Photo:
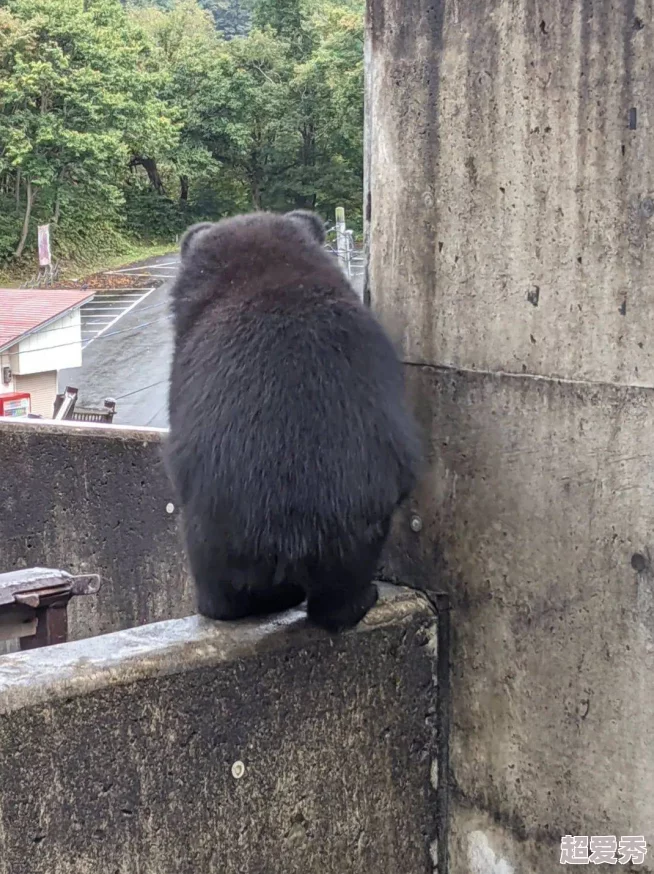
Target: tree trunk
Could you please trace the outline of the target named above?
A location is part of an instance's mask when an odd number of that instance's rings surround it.
[[[296,196],[294,203],[294,208],[297,209],[311,210],[315,209],[316,201],[316,194],[310,195],[300,195]]]
[[[300,164],[303,169],[302,176],[303,183],[313,188],[315,181],[316,147],[314,126],[311,122],[303,125],[300,131],[302,139],[302,143],[300,151]],[[295,208],[302,209],[314,209],[316,200],[314,193],[310,195],[298,195],[295,199]]]
[[[184,202],[188,201],[189,185],[189,178],[185,175],[180,175],[180,201]]]
[[[151,184],[155,191],[160,194],[165,194],[165,190],[158,169],[156,162],[153,158],[138,156],[132,158],[130,164],[132,167],[137,166],[141,166],[145,169]]]
[[[21,173],[20,169],[17,170],[16,179],[15,193],[16,197],[16,212],[20,212],[20,197],[21,177]]]
[[[253,160],[250,165],[246,170],[246,176],[249,182],[250,191],[253,209],[257,211],[261,210],[262,198],[262,188],[261,184],[263,173],[256,160]]]
[[[251,186],[251,192],[252,204],[255,211],[261,210],[262,194],[258,182],[252,182],[250,188]]]
[[[31,180],[28,179],[27,184],[26,206],[25,211],[22,234],[19,244],[14,256],[17,260],[22,256],[28,235],[32,208],[35,196],[36,196],[36,190],[32,186]]]

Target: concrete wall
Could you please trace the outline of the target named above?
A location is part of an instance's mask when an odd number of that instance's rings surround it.
[[[194,594],[182,549],[174,498],[160,456],[161,431],[32,421],[0,423],[0,571],[37,566],[59,568],[73,573],[92,572],[102,575],[102,588],[99,595],[74,599],[69,609],[71,640],[131,627],[147,622],[186,616],[194,612]]]
[[[412,505],[397,522],[384,573],[412,585],[449,590],[453,600],[450,874],[549,874],[558,868],[561,835],[646,835],[654,855],[654,756],[654,573],[651,556],[654,525],[654,414],[653,277],[654,165],[650,148],[654,83],[653,6],[642,0],[490,0],[486,2],[368,0],[368,187],[371,199],[369,286],[373,306],[393,330],[403,348],[411,391],[425,429],[430,467]],[[424,519],[419,534],[408,527],[414,511]],[[652,858],[636,870],[654,871]]]
[[[213,623],[193,617],[0,659],[0,870],[5,874],[272,874],[362,874],[399,872],[433,874],[438,820],[436,691],[438,642],[435,617],[425,598],[402,591],[387,594],[356,631],[333,638],[308,627],[301,610],[267,622]]]

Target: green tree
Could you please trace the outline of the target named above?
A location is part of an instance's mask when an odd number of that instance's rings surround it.
[[[136,13],[132,16],[150,39],[152,59],[159,73],[159,93],[168,108],[168,113],[176,119],[179,127],[179,138],[174,152],[164,154],[165,165],[162,170],[154,160],[147,164],[136,154],[132,159],[132,166],[143,166],[154,190],[161,195],[167,192],[164,178],[173,172],[179,182],[180,200],[188,201],[189,177],[205,170],[211,159],[200,137],[196,135],[193,123],[196,96],[215,66],[222,42],[215,30],[211,14],[201,9],[195,0],[179,0],[170,12],[151,7]]]
[[[311,50],[311,44],[310,35],[306,27],[307,18],[302,0],[256,0],[253,15],[253,23],[258,29],[265,30],[269,29],[274,35],[282,39],[287,43],[291,57],[296,60],[305,57]]]
[[[269,207],[268,193],[271,179],[283,172],[276,160],[285,131],[284,117],[287,110],[287,89],[285,80],[288,46],[271,35],[255,30],[247,38],[233,40],[227,43],[225,52],[202,93],[198,94],[197,123],[213,156],[229,174],[241,179],[247,189],[252,207],[259,209]]]
[[[0,142],[2,149],[0,173],[14,181],[15,202],[23,212],[22,230],[14,255],[20,258],[26,243],[34,210],[38,205],[40,217],[60,225],[63,235],[82,240],[94,229],[111,223],[122,200],[121,181],[131,154],[154,155],[175,145],[176,133],[156,95],[157,77],[148,69],[148,44],[116,0],[10,0],[3,11],[4,25],[0,31]]]
[[[363,10],[354,4],[313,3],[309,16],[305,13],[300,27],[304,49],[300,55],[289,58],[285,123],[288,135],[279,139],[287,153],[278,157],[279,162],[289,164],[283,177],[275,182],[276,199],[303,208],[318,208],[331,215],[336,205],[347,205],[349,214],[360,215],[363,179]],[[288,148],[293,144],[294,161],[289,162]]]
[[[177,147],[161,166],[162,187],[170,194],[175,186],[178,191],[179,222],[214,218],[249,206],[244,174],[235,157],[236,151],[233,140],[234,118],[239,119],[247,108],[235,107],[238,83],[230,78],[234,71],[228,44],[216,30],[210,11],[201,9],[194,0],[179,0],[172,12],[166,14],[155,8],[136,13],[138,22],[150,36],[157,64],[165,78],[161,93],[180,121],[180,139]],[[140,190],[138,199],[141,209],[150,201],[149,213],[164,206]],[[150,215],[149,219],[156,227],[156,216]],[[218,155],[223,148],[228,158]]]
[[[363,195],[363,119],[364,113],[363,8],[360,2],[339,5],[327,4],[317,9],[312,17],[312,27],[314,31],[314,51],[300,72],[300,83],[304,80],[314,84],[315,102],[302,101],[306,109],[299,123],[313,132],[316,144],[316,173],[313,180],[317,201],[326,206],[331,215],[337,205],[345,206],[350,217],[360,217]]]
[[[230,116],[240,135],[232,137],[230,150],[221,149],[230,166],[241,166],[251,186],[254,207],[280,209],[291,207],[317,208],[331,215],[336,205],[344,204],[355,217],[361,214],[363,178],[363,8],[360,2],[335,3],[330,0],[304,4],[299,0],[258,0],[254,8],[255,29],[247,39],[229,43],[236,70],[227,76],[231,84],[229,94],[235,98]]]
[[[190,223],[252,208],[278,210],[311,206],[329,217],[337,205],[345,205],[351,221],[361,214],[362,191],[363,65],[363,0],[0,0],[0,261],[20,255],[33,243],[36,223],[47,220],[57,225],[54,239],[57,256],[74,256],[124,244],[127,236],[167,240]]]

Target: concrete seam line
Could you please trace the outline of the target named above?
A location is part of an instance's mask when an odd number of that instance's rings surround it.
[[[439,372],[467,375],[506,377],[518,380],[533,380],[556,384],[577,385],[581,387],[607,387],[621,389],[632,389],[648,391],[654,390],[654,385],[635,383],[595,380],[575,379],[560,376],[515,372],[499,370],[474,369],[442,364],[433,364],[426,362],[402,361],[403,365],[407,367],[422,368]]]

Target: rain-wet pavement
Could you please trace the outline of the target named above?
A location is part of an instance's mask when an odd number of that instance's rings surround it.
[[[105,398],[111,397],[116,400],[115,424],[161,427],[168,427],[167,386],[172,350],[172,339],[168,298],[168,282],[174,273],[177,256],[166,255],[140,263],[133,271],[149,275],[157,282],[165,281],[132,306],[108,329],[83,349],[83,367],[59,371],[59,391],[68,385],[78,388],[80,406],[102,407]]]
[[[114,424],[168,428],[167,396],[169,371],[172,355],[172,340],[171,319],[168,307],[168,290],[178,259],[175,253],[147,260],[115,272],[138,277],[140,286],[150,276],[155,283],[165,281],[152,290],[146,288],[138,289],[136,299],[120,301],[122,292],[108,291],[108,296],[116,299],[112,317],[98,335],[85,335],[82,367],[59,371],[59,391],[68,385],[79,389],[79,406],[102,407],[105,398],[110,397],[116,400]],[[363,275],[357,274],[351,282],[361,294]],[[100,291],[90,305],[102,299]],[[83,329],[88,315],[82,313]]]

